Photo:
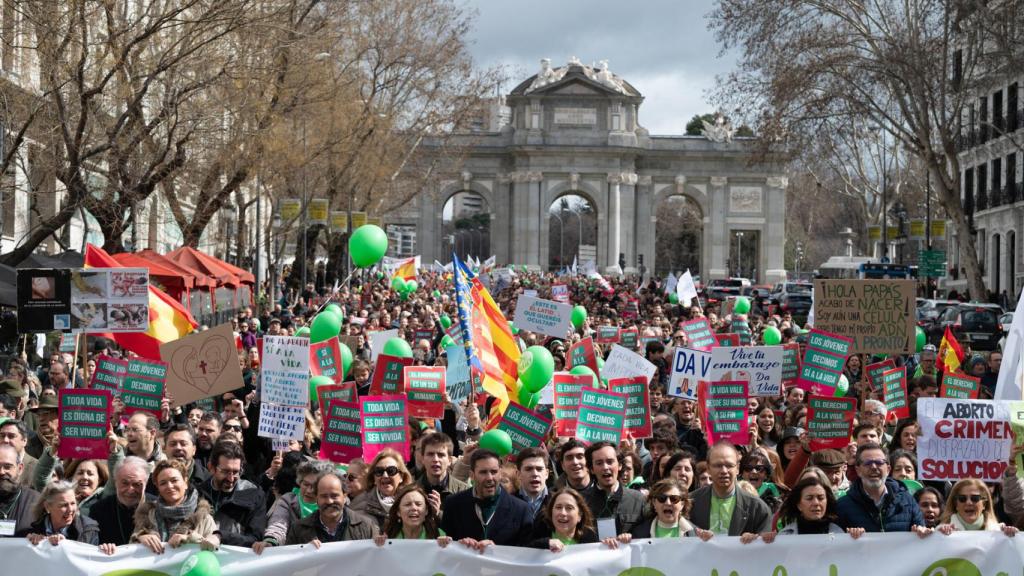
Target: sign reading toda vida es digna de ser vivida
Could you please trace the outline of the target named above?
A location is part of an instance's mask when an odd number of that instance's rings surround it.
[[[377,453],[386,448],[392,448],[400,453],[405,461],[409,460],[410,452],[409,448],[407,398],[402,395],[379,395],[360,398],[361,422],[363,457],[367,462],[371,461]]]
[[[107,437],[112,409],[111,394],[108,390],[72,389],[63,389],[58,392],[59,398],[58,426],[60,437],[60,442],[57,457],[64,459],[104,459],[109,455]]]

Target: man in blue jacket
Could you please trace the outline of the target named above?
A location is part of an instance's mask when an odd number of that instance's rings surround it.
[[[845,496],[838,500],[839,522],[841,526],[859,534],[865,532],[900,532],[913,531],[923,538],[932,533],[933,529],[926,527],[924,518],[915,500],[901,482],[889,478],[889,466],[886,451],[878,443],[865,443],[857,449],[855,464],[859,477],[851,485]]]
[[[518,546],[526,543],[532,531],[532,515],[528,505],[502,489],[499,482],[500,472],[500,458],[495,452],[478,448],[468,457],[474,486],[447,498],[440,528],[451,538],[480,551],[490,544]]]

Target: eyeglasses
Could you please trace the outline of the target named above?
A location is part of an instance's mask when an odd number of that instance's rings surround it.
[[[967,495],[961,494],[956,497],[958,503],[963,504],[969,500],[973,503],[977,503],[987,501],[987,499],[984,495],[976,494]]]
[[[656,497],[656,501],[663,504],[667,503],[676,504],[680,503],[682,501],[683,497],[679,495],[668,495],[664,494]]]
[[[872,460],[867,460],[861,461],[859,465],[870,468],[872,467],[876,467],[880,468],[885,466],[888,464],[886,460],[882,459],[876,459]]]
[[[224,425],[224,430],[232,431],[236,431],[240,432],[243,428],[239,425]]]
[[[752,466],[745,467],[742,471],[762,472],[766,472],[770,469],[765,465],[750,465]]]
[[[389,477],[393,477],[398,475],[400,471],[397,466],[389,466],[385,467],[378,467],[374,468],[373,472],[375,477],[381,477],[385,475]]]

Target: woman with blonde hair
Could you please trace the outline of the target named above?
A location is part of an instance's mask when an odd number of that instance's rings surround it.
[[[85,516],[80,512],[75,494],[75,485],[70,482],[64,481],[46,484],[33,510],[35,521],[17,536],[25,536],[34,546],[46,539],[55,547],[62,540],[67,539],[93,545],[99,545],[99,527],[97,522]]]
[[[352,500],[351,509],[368,515],[376,520],[379,529],[383,531],[385,523],[391,508],[395,502],[395,497],[400,488],[413,482],[412,476],[406,467],[401,455],[393,449],[388,448],[381,451],[377,454],[367,468],[364,483],[365,492]]]
[[[951,490],[940,519],[940,524],[936,529],[946,535],[950,535],[953,531],[1001,531],[1008,536],[1015,536],[1018,531],[1017,527],[1004,525],[998,521],[994,511],[991,494],[984,482],[978,479],[971,478],[958,481]]]

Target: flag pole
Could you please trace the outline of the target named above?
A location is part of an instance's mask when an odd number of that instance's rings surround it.
[[[76,373],[78,358],[80,335],[75,337],[75,345],[71,368],[69,375],[70,388],[74,388],[75,383],[77,374]]]

